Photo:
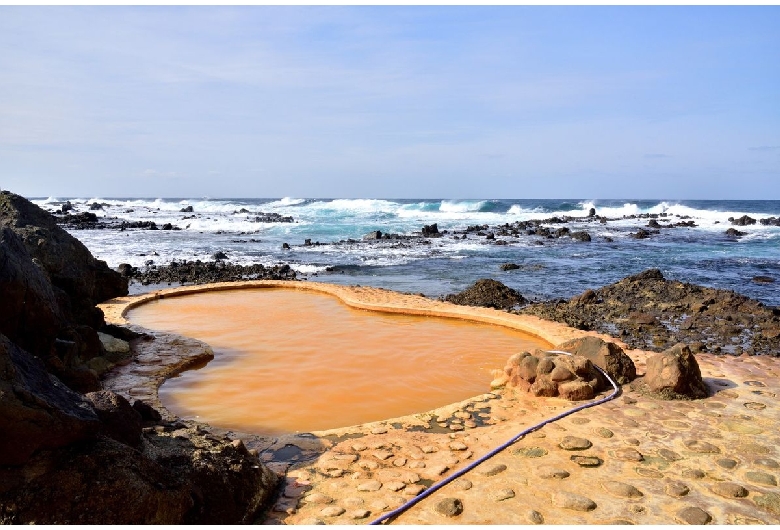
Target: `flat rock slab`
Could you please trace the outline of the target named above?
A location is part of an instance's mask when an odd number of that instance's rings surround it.
[[[590,441],[586,439],[573,436],[565,436],[559,444],[559,447],[565,450],[572,451],[589,449],[593,445]]]
[[[709,513],[698,507],[692,506],[681,509],[677,513],[677,517],[681,522],[692,525],[704,525],[712,521],[712,517]]]
[[[611,494],[619,497],[632,498],[638,498],[644,495],[642,492],[632,485],[616,481],[606,481],[602,483],[602,487]]]
[[[595,510],[597,506],[594,501],[582,495],[569,492],[558,492],[553,494],[552,501],[554,505],[558,507],[572,510],[585,512]]]
[[[763,485],[768,486],[778,486],[777,478],[773,475],[763,472],[751,471],[745,472],[745,478],[749,481],[754,483]]]
[[[717,495],[728,498],[740,498],[747,497],[748,493],[747,489],[740,485],[732,482],[723,482],[721,483],[717,483],[710,489]]]
[[[722,451],[716,446],[708,442],[700,440],[687,440],[683,443],[689,450],[697,453],[712,454],[718,454]]]

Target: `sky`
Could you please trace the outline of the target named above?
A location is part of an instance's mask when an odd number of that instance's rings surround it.
[[[30,197],[134,197],[493,198],[780,199],[780,6],[605,6],[466,6],[314,7],[0,6],[0,187]]]

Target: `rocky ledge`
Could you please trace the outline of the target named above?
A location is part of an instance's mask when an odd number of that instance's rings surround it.
[[[529,305],[518,312],[564,323],[577,329],[597,331],[617,337],[633,348],[661,351],[681,342],[688,344],[694,352],[780,356],[780,308],[769,307],[757,301],[731,291],[714,289],[666,279],[658,269],[651,269],[596,290],[589,290],[569,300],[559,300]]]
[[[147,335],[105,324],[103,313],[95,304],[128,293],[127,279],[94,258],[80,242],[59,227],[50,215],[18,195],[0,191],[0,433],[0,524],[123,524],[234,523],[253,522],[275,490],[279,478],[241,443],[164,417],[146,402],[103,389],[99,376],[131,360],[130,341],[148,339]]]
[[[268,267],[261,264],[244,265],[234,264],[220,260],[209,262],[197,261],[174,261],[167,265],[159,266],[153,264],[143,268],[132,267],[128,264],[121,264],[118,269],[126,277],[143,285],[177,284],[181,285],[190,284],[199,285],[209,283],[242,281],[253,279],[282,280],[296,280],[296,272],[286,264]]]

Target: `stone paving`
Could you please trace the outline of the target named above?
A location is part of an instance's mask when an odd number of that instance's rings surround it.
[[[653,401],[627,388],[615,401],[579,412],[531,434],[461,478],[431,495],[392,521],[397,524],[677,524],[780,524],[780,460],[777,421],[778,364],[771,358],[724,358],[705,356],[699,360],[707,384],[716,395],[699,401]],[[287,473],[288,486],[266,522],[292,524],[363,524],[406,502],[426,487],[502,443],[527,426],[572,405],[553,398],[535,399],[507,394],[488,394],[481,400],[458,408],[447,423],[476,414],[489,415],[488,425],[445,433],[410,432],[403,428],[341,440],[312,463],[292,466]]]
[[[699,354],[696,358],[712,397],[691,401],[663,401],[650,398],[626,385],[618,399],[574,414],[529,435],[392,520],[396,524],[780,524],[780,438],[777,396],[780,392],[780,360],[767,357],[721,357]],[[293,435],[271,439],[243,435],[244,443],[286,479],[282,493],[263,521],[267,524],[365,524],[413,498],[426,488],[515,436],[518,432],[575,405],[559,398],[535,398],[509,390],[496,391],[423,414],[320,433]],[[642,375],[647,353],[635,350],[628,352]]]

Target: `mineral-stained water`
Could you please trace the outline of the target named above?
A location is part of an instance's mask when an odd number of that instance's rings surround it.
[[[163,384],[160,393],[162,402],[176,415],[246,432],[272,434],[331,429],[424,412],[490,391],[493,370],[503,368],[512,353],[550,347],[547,343],[508,328],[447,318],[401,315],[353,309],[327,294],[294,290],[266,288],[203,293],[159,300],[142,305],[130,312],[128,319],[147,328],[177,332],[210,343],[216,358],[200,369],[187,371]]]

